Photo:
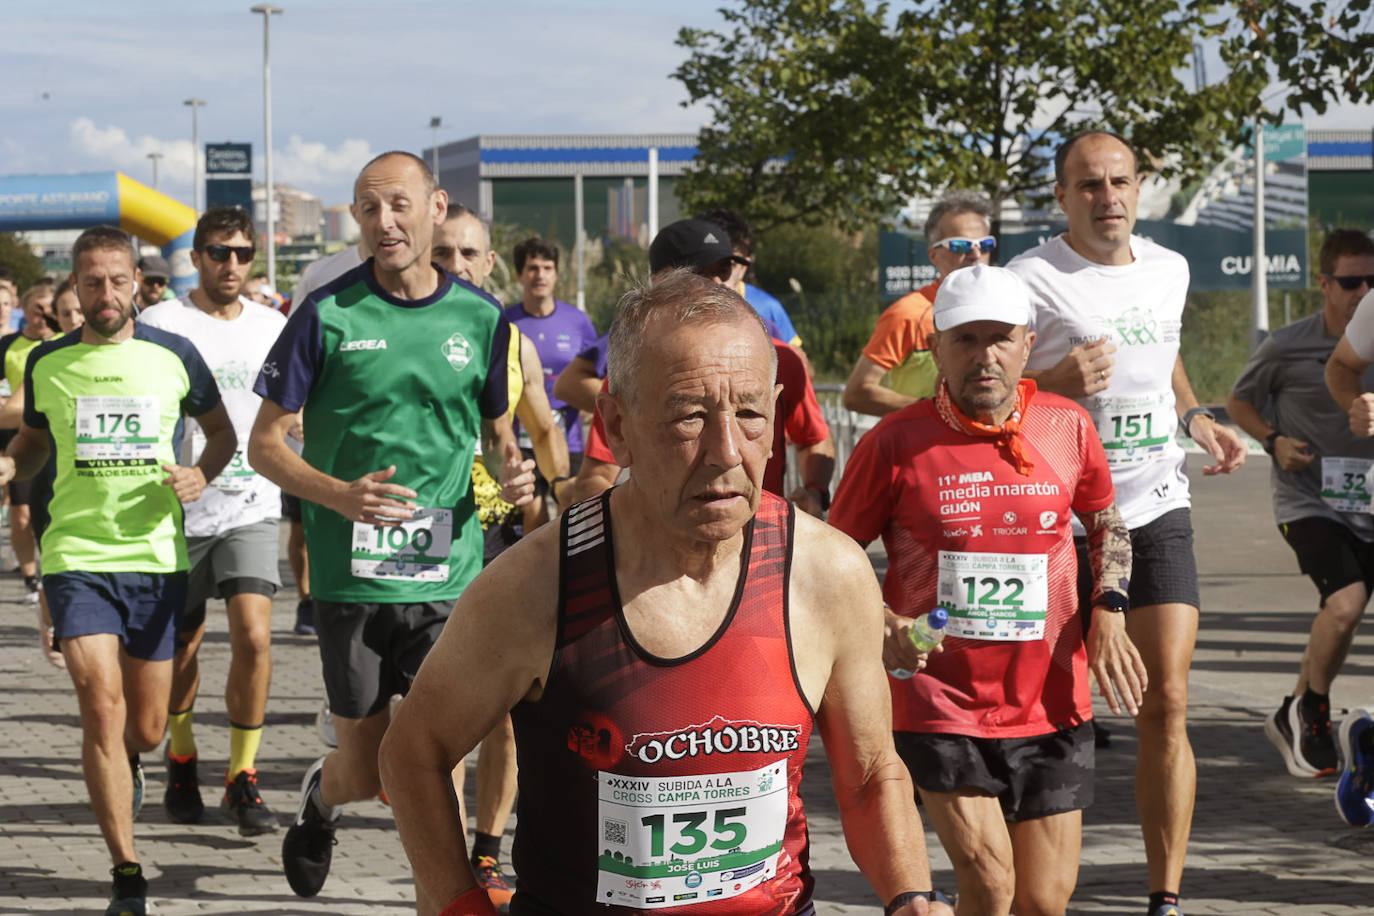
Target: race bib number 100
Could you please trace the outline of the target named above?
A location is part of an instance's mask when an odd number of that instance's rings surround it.
[[[786,825],[788,789],[786,760],[756,770],[680,777],[632,777],[606,772],[599,773],[599,814],[597,903],[647,909],[682,906],[730,898],[747,892],[776,875]]]
[[[946,629],[947,635],[973,639],[1004,641],[1030,641],[1043,639],[1048,605],[1047,558],[1044,554],[1004,554],[943,551],[939,552],[938,602],[950,612]]]
[[[159,427],[159,405],[157,396],[82,396],[76,398],[75,468],[158,466],[157,450]]]
[[[417,508],[413,517],[396,526],[379,526],[357,522],[353,524],[351,572],[354,577],[415,582],[442,582],[448,580],[452,541],[453,513],[449,509]]]

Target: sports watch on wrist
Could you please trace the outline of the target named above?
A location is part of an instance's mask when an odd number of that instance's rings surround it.
[[[1131,608],[1128,596],[1122,592],[1108,588],[1094,597],[1092,603],[1094,607],[1100,606],[1111,612],[1123,613]]]
[[[1262,447],[1264,451],[1271,456],[1275,454],[1276,440],[1282,434],[1276,429],[1263,439]]]
[[[938,902],[953,906],[952,901],[944,894],[937,890],[915,892],[905,892],[894,897],[886,906],[884,912],[886,916],[890,916],[900,908],[914,899],[923,898],[932,902]]]

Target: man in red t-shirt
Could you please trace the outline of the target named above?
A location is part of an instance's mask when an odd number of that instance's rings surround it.
[[[957,873],[961,907],[973,912],[1063,913],[1076,883],[1083,808],[1091,803],[1093,756],[1089,665],[1111,710],[1137,713],[1145,687],[1145,669],[1123,626],[1132,557],[1103,449],[1089,416],[1073,401],[1040,391],[1021,376],[1035,336],[1027,327],[1030,299],[1022,280],[1002,268],[977,265],[947,276],[934,301],[934,354],[943,379],[935,395],[887,416],[855,447],[836,495],[829,522],[864,544],[881,536],[891,564],[883,586],[888,612],[884,660],[889,669],[916,670],[910,680],[891,678],[896,743]],[[1086,648],[1077,609],[1075,552],[1069,513],[1079,516],[1087,529],[1095,584],[1092,626]],[[939,604],[950,612],[941,652],[918,654],[907,634],[914,620]]]

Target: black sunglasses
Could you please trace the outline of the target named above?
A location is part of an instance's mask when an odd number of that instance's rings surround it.
[[[1328,278],[1332,279],[1338,283],[1341,289],[1348,291],[1355,291],[1362,284],[1374,290],[1374,275],[1336,276],[1338,275],[1327,274]]]
[[[204,251],[213,262],[227,262],[231,253],[235,255],[240,264],[250,263],[255,255],[255,248],[251,246],[231,246],[219,244],[205,245]]]

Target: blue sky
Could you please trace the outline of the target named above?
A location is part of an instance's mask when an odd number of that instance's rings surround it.
[[[430,117],[442,117],[441,142],[483,133],[695,131],[704,121],[704,111],[683,109],[684,91],[669,75],[684,55],[673,43],[680,26],[713,24],[718,3],[610,0],[471,2],[275,0],[284,10],[271,24],[275,178],[321,195],[326,204],[346,202],[356,170],[370,155],[391,148],[419,149],[431,143]],[[262,149],[262,16],[248,12],[254,0],[112,3],[60,2],[26,5],[27,17],[5,13],[0,42],[5,91],[0,94],[0,174],[120,170],[145,183],[151,182],[150,150],[159,152],[159,190],[191,202],[191,117],[182,100],[196,96],[208,102],[199,115],[201,141],[249,141],[257,159]]]
[[[346,202],[358,167],[374,153],[391,148],[419,149],[430,144],[429,118],[442,117],[441,142],[483,133],[645,132],[695,131],[707,117],[704,108],[683,109],[684,91],[670,75],[685,53],[673,43],[680,26],[713,26],[722,0],[509,0],[481,3],[433,0],[275,0],[286,11],[271,22],[275,178],[321,195],[326,205]],[[4,89],[0,96],[0,175],[120,170],[147,184],[151,179],[150,151],[160,152],[159,190],[191,202],[190,110],[181,103],[194,95],[209,103],[200,110],[201,141],[251,141],[259,158],[262,147],[262,16],[248,12],[254,0],[134,0],[55,0],[46,4],[28,2],[19,16],[6,9],[0,34]],[[1309,126],[1369,128],[1374,111],[1344,106],[1307,121]]]

